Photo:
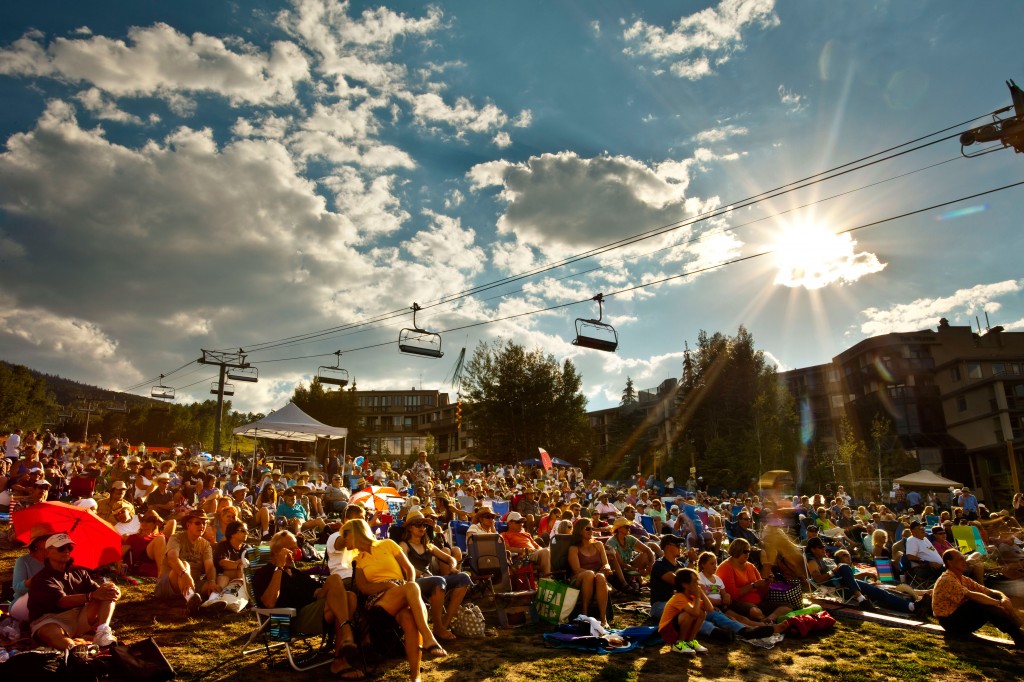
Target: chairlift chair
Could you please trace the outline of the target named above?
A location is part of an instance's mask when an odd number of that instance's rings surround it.
[[[398,344],[400,352],[424,357],[437,358],[443,357],[442,344],[440,335],[420,328],[416,324],[416,312],[422,309],[415,301],[412,307],[413,313],[413,328],[405,328],[400,331]]]
[[[599,293],[591,299],[599,303],[599,317],[595,319],[589,319],[577,318],[575,322],[576,330],[576,338],[572,341],[572,345],[608,352],[615,352],[618,345],[618,338],[616,330],[609,324],[601,322],[603,315],[603,294]]]
[[[254,383],[258,381],[258,371],[257,367],[247,366],[245,367],[241,367],[229,368],[227,371],[227,378],[236,381],[249,382]]]
[[[334,353],[337,357],[336,366],[320,366],[318,370],[318,379],[321,384],[328,385],[335,385],[341,387],[345,387],[349,382],[349,372],[340,367],[340,358],[342,354],[340,350]]]
[[[173,387],[165,386],[163,383],[164,375],[160,375],[160,380],[158,385],[151,387],[151,397],[155,399],[164,400],[173,400],[175,397],[175,390]]]
[[[106,409],[109,413],[117,413],[124,414],[128,413],[127,401],[117,402],[112,400],[110,404]]]
[[[234,388],[233,384],[227,383],[223,383],[223,396],[234,396]],[[210,394],[216,395],[220,392],[218,383],[219,382],[215,381],[211,383],[211,387]]]

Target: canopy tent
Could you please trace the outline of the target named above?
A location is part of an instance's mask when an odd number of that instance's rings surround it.
[[[322,438],[330,440],[344,438],[348,435],[348,428],[328,426],[307,415],[293,403],[289,403],[258,421],[235,428],[232,434],[246,437],[309,442]]]
[[[962,483],[945,478],[927,469],[923,469],[920,471],[906,475],[896,479],[892,482],[897,483],[902,487],[907,488],[921,487],[928,488],[958,488],[963,486]]]
[[[306,442],[315,442],[320,438],[331,440],[345,438],[345,447],[346,451],[348,428],[327,426],[306,414],[293,403],[289,403],[258,421],[238,427],[233,430],[234,435],[254,438],[254,447],[251,476],[255,479],[256,460],[257,460],[255,439],[260,438]]]

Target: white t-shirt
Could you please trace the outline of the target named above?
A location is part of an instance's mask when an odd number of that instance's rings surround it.
[[[5,444],[6,456],[10,458],[16,458],[18,455],[18,449],[21,443],[21,436],[16,433],[11,433],[8,437]]]
[[[709,580],[703,573],[699,573],[700,584],[705,593],[714,606],[721,606],[723,600],[722,595],[725,591],[725,587],[722,578],[717,575],[713,575]]]
[[[918,560],[931,563],[936,563],[943,564],[942,559],[938,552],[927,538],[918,539],[912,536],[906,539],[906,556],[915,556]]]
[[[355,552],[346,548],[338,551],[335,547],[336,541],[341,537],[341,531],[332,534],[328,539],[326,544],[327,560],[328,566],[331,574],[337,574],[343,579],[349,578],[353,576],[352,562]]]

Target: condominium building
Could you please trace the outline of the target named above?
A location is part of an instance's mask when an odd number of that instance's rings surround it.
[[[827,364],[781,372],[779,376],[798,401],[805,441],[834,452],[841,420],[845,415],[858,437],[870,443],[872,419],[878,414],[889,418],[901,451],[915,457],[918,465],[974,487],[985,500],[1004,505],[1015,489],[1020,490],[1020,452],[1024,443],[1024,332],[1006,332],[1000,326],[980,333],[967,326],[953,326],[943,319],[936,330],[886,334],[866,339],[837,355]]]
[[[414,388],[407,390],[358,390],[354,392],[357,399],[360,426],[367,432],[366,447],[370,456],[384,456],[389,458],[408,457],[425,448],[428,435],[433,436],[435,443],[435,454],[440,461],[458,458],[466,454],[469,443],[463,432],[461,436],[456,421],[456,404],[451,401],[448,394],[434,390],[420,390]]]

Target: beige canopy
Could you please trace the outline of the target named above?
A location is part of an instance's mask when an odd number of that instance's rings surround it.
[[[894,483],[898,483],[903,488],[913,488],[917,487],[930,488],[958,488],[963,486],[962,483],[945,478],[927,469],[923,470],[894,479]]]

